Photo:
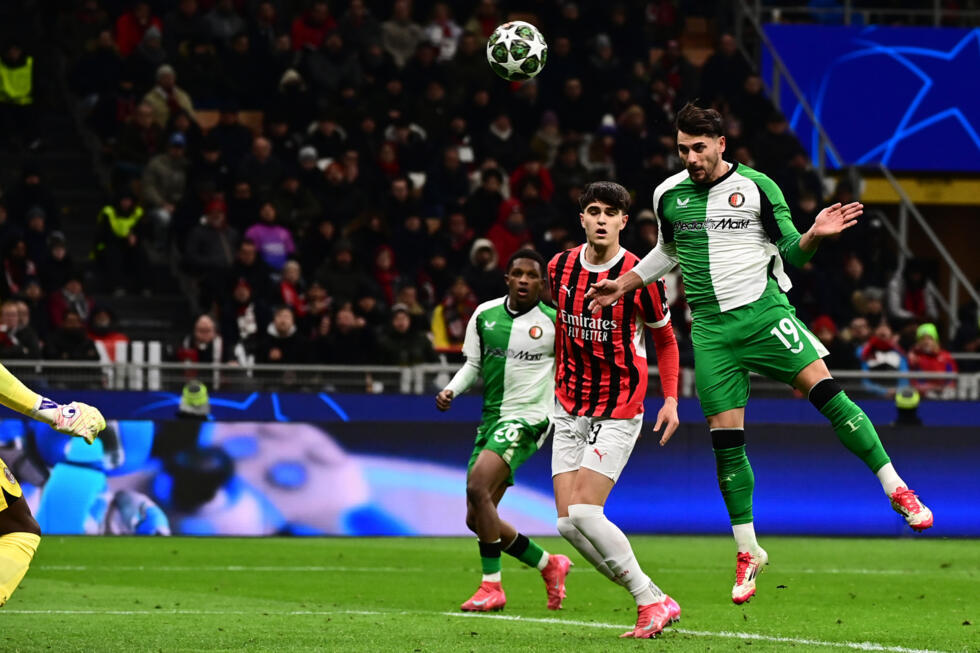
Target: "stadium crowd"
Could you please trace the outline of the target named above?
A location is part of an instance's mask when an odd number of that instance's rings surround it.
[[[640,257],[656,244],[657,228],[651,205],[653,187],[682,167],[672,145],[674,112],[690,100],[717,107],[726,116],[727,158],[758,168],[779,183],[801,232],[825,204],[855,197],[846,180],[828,193],[786,120],[766,97],[761,79],[727,33],[701,67],[690,62],[679,45],[684,15],[706,11],[712,3],[660,0],[592,4],[543,0],[522,3],[326,0],[77,0],[52,26],[68,57],[67,78],[112,171],[112,198],[91,222],[97,233],[91,267],[70,260],[58,224],[59,209],[40,169],[26,164],[19,184],[3,191],[0,219],[4,274],[0,282],[0,357],[96,358],[97,348],[125,336],[114,329],[111,306],[94,306],[84,286],[116,294],[161,292],[160,268],[176,279],[197,318],[172,353],[179,360],[343,364],[414,364],[459,352],[468,318],[480,302],[505,293],[501,265],[519,248],[531,245],[547,257],[581,241],[577,200],[586,182],[616,179],[636,196],[626,243]],[[899,269],[884,231],[866,219],[835,242],[825,242],[810,265],[794,270],[791,298],[802,319],[831,350],[831,369],[955,369],[934,325],[940,317],[925,288],[929,265],[914,260]],[[514,16],[536,22],[550,47],[544,73],[528,83],[512,84],[495,77],[485,62],[485,43],[495,26]],[[680,278],[670,278],[671,307],[685,365],[691,366],[690,319]],[[980,350],[975,306],[953,348]],[[30,57],[24,45],[8,39],[0,66],[13,69]]]

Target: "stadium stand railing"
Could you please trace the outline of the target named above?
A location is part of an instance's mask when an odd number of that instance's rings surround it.
[[[783,85],[788,87],[818,134],[816,158],[817,169],[822,179],[826,177],[826,154],[830,154],[836,161],[844,162],[833,142],[777,50],[762,28],[763,18],[778,19],[777,11],[845,11],[845,24],[851,24],[850,16],[855,9],[851,0],[845,0],[841,8],[771,7],[763,8],[758,0],[750,6],[748,0],[738,0],[736,4],[735,37],[743,54],[756,62],[760,61],[762,47],[772,56],[772,79],[762,81],[770,97],[777,109],[782,109],[780,96]],[[928,280],[928,290],[937,300],[947,318],[948,336],[952,337],[959,325],[959,300],[961,289],[974,301],[980,304],[980,295],[891,171],[884,163],[879,163],[875,169],[880,172],[899,198],[899,224],[896,228],[883,213],[878,216],[896,242],[900,265],[912,254],[908,244],[908,227],[910,218],[914,220],[949,268],[949,281],[946,296],[939,290],[932,280]],[[980,11],[942,9],[938,1],[929,9],[879,10],[884,13],[910,16],[925,15],[933,16],[937,27],[945,13],[974,19],[980,16]],[[848,166],[841,171],[851,180],[853,189],[861,189],[861,170],[855,166]],[[752,28],[757,50],[751,54],[745,46],[745,23]],[[874,9],[861,9],[870,12]]]
[[[43,360],[11,360],[3,363],[32,387],[98,390],[177,391],[189,380],[195,379],[205,383],[210,389],[229,392],[249,392],[263,390],[306,392],[324,391],[354,393],[434,394],[448,382],[459,365],[446,363],[435,363],[401,367],[377,365],[309,365],[202,363],[128,361],[94,362]],[[845,387],[866,395],[865,383],[872,383],[878,386],[891,386],[904,381],[947,381],[949,386],[929,398],[948,400],[980,400],[980,373],[900,372],[841,370],[834,373]],[[753,395],[792,396],[792,390],[783,385],[759,376],[753,376]],[[684,368],[681,376],[680,391],[682,396],[695,396],[694,369]],[[651,367],[649,397],[659,396],[657,367]],[[980,356],[965,355],[964,360],[978,360]],[[479,386],[471,392],[479,394]]]

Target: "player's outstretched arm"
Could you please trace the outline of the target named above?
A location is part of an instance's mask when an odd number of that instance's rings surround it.
[[[75,402],[65,405],[60,405],[53,401],[43,397],[28,388],[8,370],[0,364],[0,404],[51,426],[57,431],[82,438],[91,444],[97,436],[106,426],[106,421],[98,409],[80,402]]]
[[[454,393],[452,389],[446,388],[439,392],[436,396],[436,405],[438,409],[443,412],[447,411],[451,407],[451,403],[454,397]]]
[[[817,215],[811,228],[800,238],[799,248],[807,252],[815,250],[823,237],[836,235],[856,224],[858,219],[863,213],[863,204],[855,201],[846,205],[837,203],[825,208]]]

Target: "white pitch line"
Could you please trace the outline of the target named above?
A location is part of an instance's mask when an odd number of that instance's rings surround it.
[[[236,565],[176,565],[155,566],[151,565],[33,565],[31,569],[47,571],[119,571],[176,572],[295,572],[380,573],[421,573],[433,570],[429,568],[407,567],[306,566],[284,566],[266,565],[258,566]],[[975,576],[978,572],[959,569],[884,569],[840,568],[820,569],[784,567],[776,566],[771,570],[786,574],[869,575],[904,576],[911,575]],[[729,567],[705,568],[691,568],[661,567],[648,570],[660,573],[711,575],[727,571]]]
[[[340,566],[259,566],[231,565],[223,566],[207,565],[195,566],[113,565],[33,565],[32,569],[47,571],[135,571],[160,572],[310,572],[374,573],[392,573],[425,572],[430,570],[421,568],[399,567],[362,567]]]
[[[621,630],[630,629],[629,625],[550,618],[528,618],[517,616],[451,612],[411,611],[332,610],[328,611],[281,611],[256,609],[251,611],[233,610],[193,610],[165,609],[141,610],[33,610],[2,609],[0,619],[5,615],[100,615],[123,616],[177,615],[196,616],[329,616],[344,615],[367,616],[402,615],[427,615],[570,626]],[[882,645],[870,642],[838,642],[752,633],[725,631],[704,631],[670,627],[670,631],[696,637],[761,641],[889,653],[943,653],[942,651]]]

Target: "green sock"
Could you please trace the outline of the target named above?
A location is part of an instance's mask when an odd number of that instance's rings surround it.
[[[531,539],[522,534],[518,533],[517,537],[504,549],[504,551],[529,566],[539,568],[539,564],[544,556],[546,552]]]
[[[501,543],[499,539],[491,543],[478,542],[482,564],[483,575],[499,574],[501,571]]]
[[[875,473],[890,460],[884,449],[874,426],[862,409],[849,399],[845,392],[841,391],[832,398],[820,409],[821,413],[829,419],[838,437],[845,446],[862,460]]]
[[[742,444],[713,449],[716,461],[719,486],[729,514],[732,525],[744,524],[753,522],[752,503],[754,487],[754,475],[745,451],[743,429],[724,429],[725,432],[741,439]],[[713,439],[717,440],[719,429],[712,432]]]

